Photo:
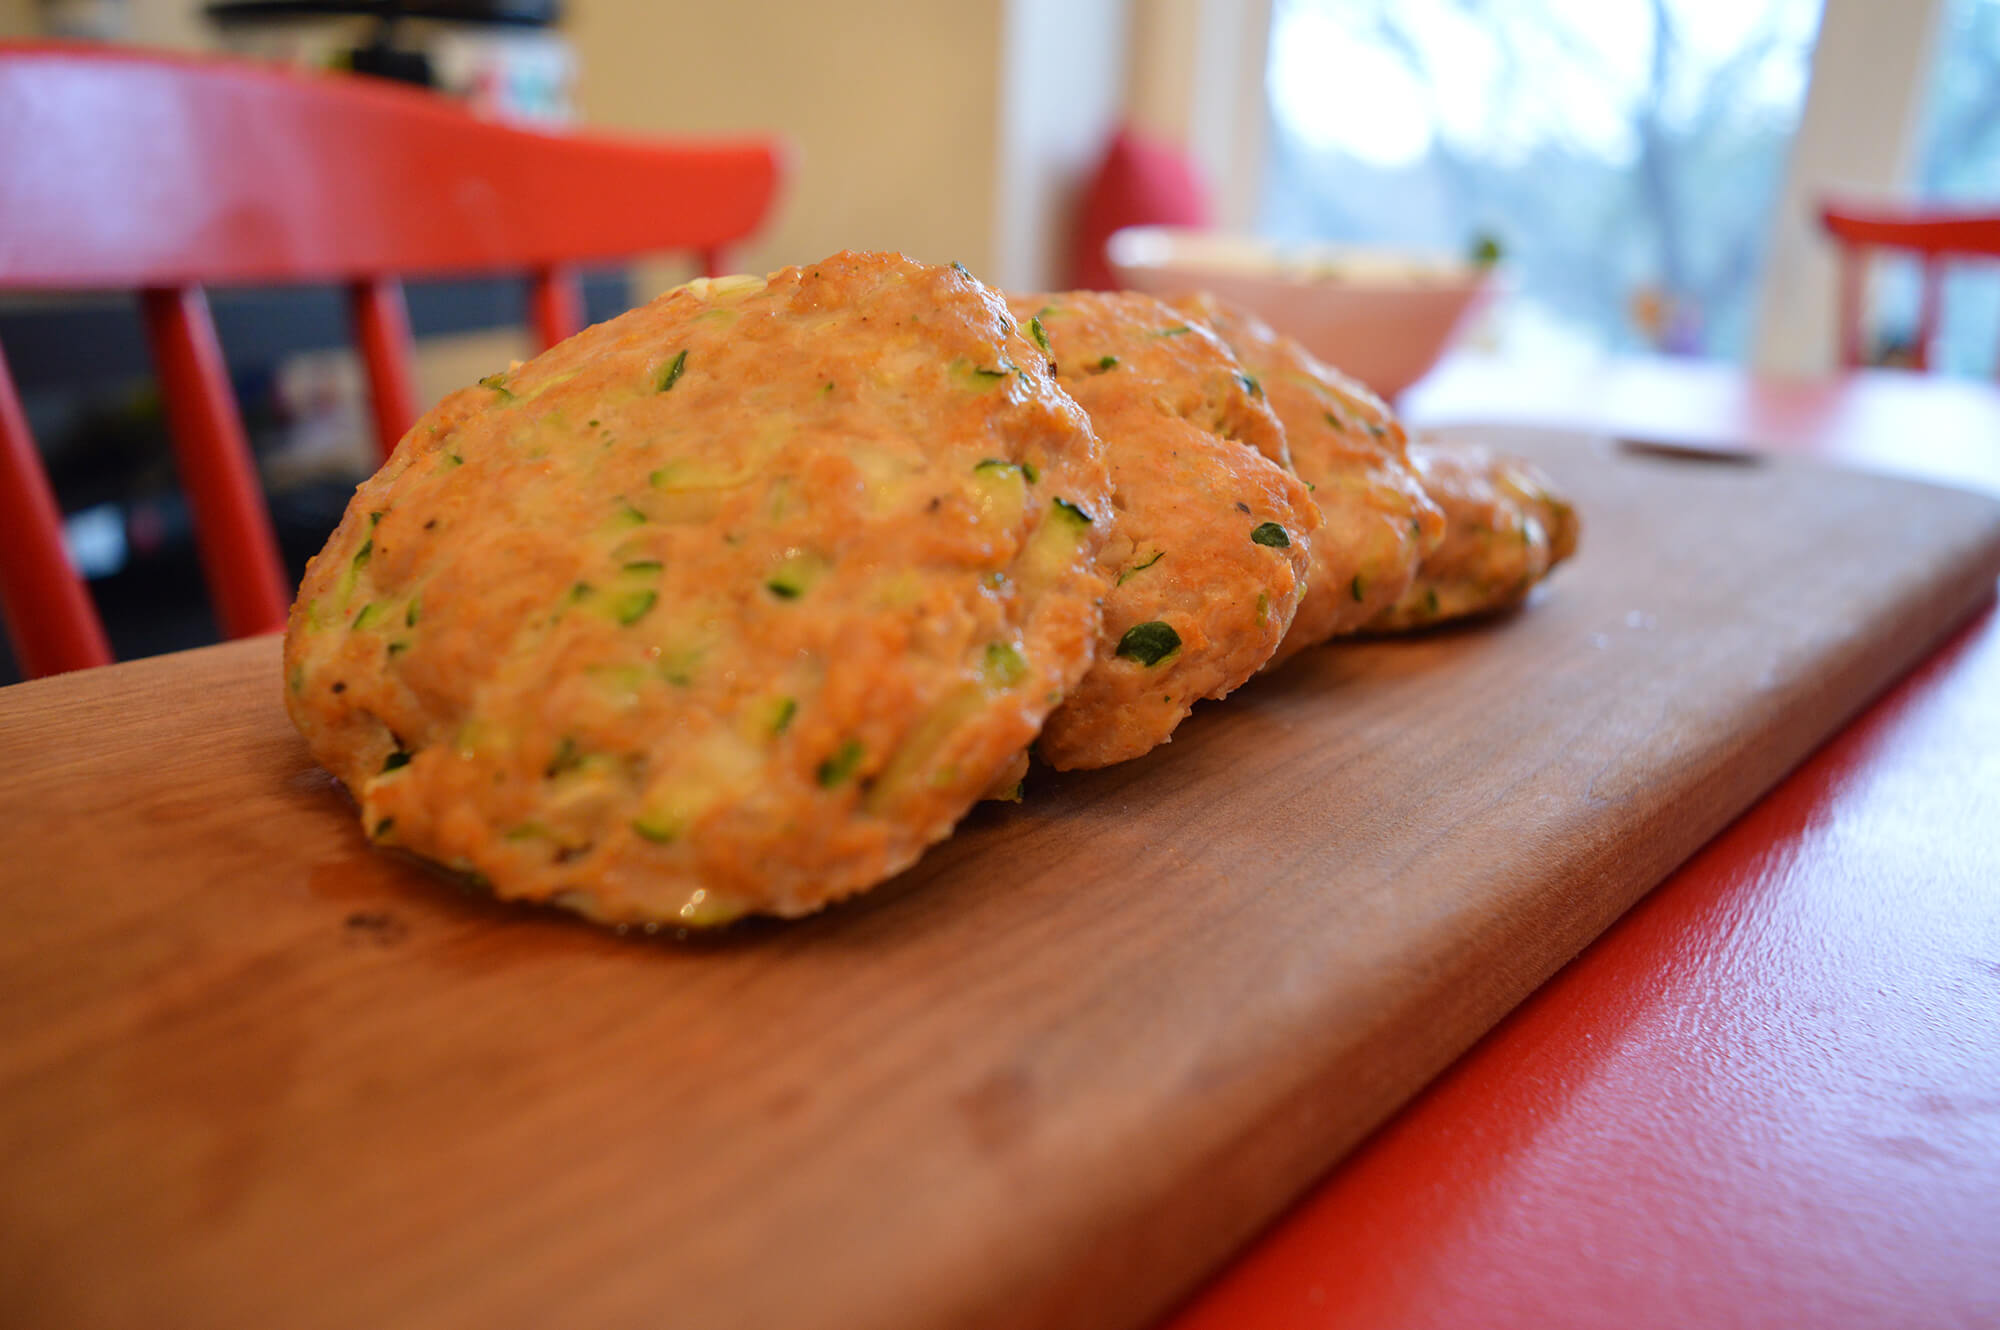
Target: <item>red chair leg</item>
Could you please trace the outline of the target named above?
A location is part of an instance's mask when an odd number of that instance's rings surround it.
[[[1840,367],[1844,369],[1858,369],[1864,361],[1862,322],[1862,280],[1866,254],[1851,247],[1843,247],[1840,256],[1839,293],[1839,347]]]
[[[1931,350],[1939,331],[1942,300],[1942,265],[1936,255],[1928,255],[1922,266],[1922,280],[1920,312],[1914,352],[1914,367],[1920,371],[1928,371]]]
[[[417,415],[412,369],[413,346],[403,288],[399,278],[381,277],[354,283],[349,288],[351,312],[369,384],[378,455],[386,461]]]
[[[60,514],[25,419],[4,355],[0,355],[0,611],[19,666],[29,678],[111,663],[111,651],[86,588],[69,561],[63,545]]]
[[[183,487],[192,508],[197,540],[217,616],[226,635],[233,638],[283,629],[290,597],[268,510],[224,367],[204,291],[198,286],[144,289],[141,299]]]
[[[730,252],[726,247],[718,246],[703,247],[699,252],[700,261],[705,275],[711,277],[721,276],[729,273]]]
[[[541,347],[545,349],[573,335],[583,327],[583,305],[579,280],[574,267],[559,264],[535,270],[531,282],[531,315]]]

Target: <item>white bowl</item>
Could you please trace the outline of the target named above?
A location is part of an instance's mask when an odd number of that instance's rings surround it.
[[[1111,271],[1129,288],[1164,297],[1202,290],[1254,310],[1275,328],[1298,339],[1317,356],[1391,400],[1428,371],[1492,295],[1498,285],[1490,267],[1439,257],[1342,247],[1286,247],[1253,237],[1165,227],[1132,227],[1112,234],[1105,251]]]

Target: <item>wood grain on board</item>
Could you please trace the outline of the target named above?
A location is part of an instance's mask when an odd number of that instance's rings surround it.
[[[1167,749],[1101,773],[1033,776],[1024,805],[983,807],[909,873],[859,902],[797,925],[753,924],[708,942],[612,935],[549,912],[497,905],[365,848],[348,806],[283,718],[275,640],[248,642],[0,690],[0,1322],[10,1325],[1117,1327],[1156,1315],[1991,593],[2000,564],[2000,504],[1966,494],[1793,464],[1718,464],[1631,455],[1566,438],[1519,436],[1583,505],[1583,550],[1523,614],[1471,627],[1317,651],[1196,714]]]

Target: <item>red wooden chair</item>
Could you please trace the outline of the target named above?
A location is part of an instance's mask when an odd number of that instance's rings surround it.
[[[416,415],[402,274],[529,273],[533,322],[545,346],[578,330],[582,310],[575,265],[664,251],[693,251],[711,274],[724,270],[724,247],[749,235],[770,212],[782,170],[781,153],[772,141],[648,142],[593,135],[557,136],[481,122],[425,92],[352,76],[305,76],[263,66],[61,45],[0,46],[0,291],[138,290],[207,583],[223,630],[234,637],[282,628],[291,595],[210,317],[203,283],[345,283],[371,390],[376,441],[384,457]],[[91,599],[63,552],[58,511],[2,354],[0,358],[0,606],[20,664],[29,677],[109,662],[111,654]]]
[[[1930,346],[1937,334],[1941,312],[1941,288],[1944,265],[1950,260],[2000,257],[2000,214],[1946,210],[1909,211],[1878,207],[1848,207],[1829,203],[1821,208],[1821,226],[1841,247],[1839,359],[1843,368],[1857,368],[1866,362],[1863,325],[1863,285],[1870,252],[1881,248],[1913,255],[1921,259],[1923,274],[1919,321],[1913,356],[1915,369],[1927,370]]]

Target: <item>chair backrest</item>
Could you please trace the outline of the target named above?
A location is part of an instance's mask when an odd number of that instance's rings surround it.
[[[1820,225],[1840,245],[1839,356],[1842,368],[1858,368],[1866,360],[1863,318],[1866,264],[1871,252],[1882,248],[1915,256],[1922,264],[1922,295],[1913,358],[1916,369],[1928,369],[1930,346],[1936,336],[1941,315],[1943,267],[1948,260],[2000,257],[2000,213],[1946,210],[1902,210],[1885,207],[1859,207],[1828,204],[1821,207]]]
[[[370,388],[377,446],[384,457],[416,416],[402,275],[527,272],[533,321],[544,346],[579,329],[582,305],[574,265],[666,251],[694,252],[711,275],[726,270],[725,247],[750,235],[771,211],[784,163],[774,140],[654,141],[535,132],[479,120],[431,94],[363,77],[298,73],[246,63],[40,43],[0,47],[0,291],[137,290],[161,385],[167,420],[217,618],[230,637],[282,628],[290,593],[209,313],[204,283],[336,282],[346,285]],[[0,353],[0,611],[28,676],[109,662],[110,651],[86,590],[63,554],[58,510]]]

